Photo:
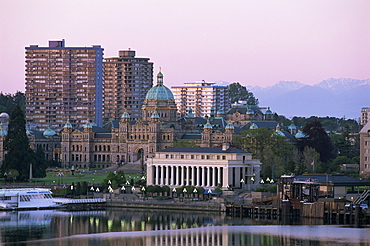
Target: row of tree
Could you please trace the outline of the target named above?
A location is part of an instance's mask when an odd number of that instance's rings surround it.
[[[260,159],[262,163],[262,176],[265,178],[278,176],[284,173],[293,173],[297,175],[307,172],[326,173],[340,172],[340,165],[344,164],[359,163],[358,150],[353,142],[354,138],[346,131],[342,134],[333,134],[329,136],[318,119],[316,119],[311,122],[306,124],[302,131],[306,137],[298,139],[296,143],[289,142],[286,137],[279,135],[275,131],[265,128],[254,129],[243,131],[237,139],[237,147],[249,152],[253,153],[254,158]]]

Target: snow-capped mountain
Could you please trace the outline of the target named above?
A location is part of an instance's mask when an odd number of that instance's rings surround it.
[[[370,106],[370,79],[364,80],[360,80],[345,78],[336,79],[331,78],[312,86],[303,84],[296,81],[281,81],[274,85],[264,88],[257,86],[246,86],[248,90],[253,93],[255,97],[259,99],[260,106],[269,106],[275,112],[286,117],[301,116],[307,117],[314,116],[328,116],[358,119],[360,115],[361,108]]]

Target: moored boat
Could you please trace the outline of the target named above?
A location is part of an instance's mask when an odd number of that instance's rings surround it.
[[[40,188],[16,188],[12,189],[0,189],[0,209],[29,209],[50,208],[59,207],[62,205],[56,202],[53,198],[52,193],[50,189]]]

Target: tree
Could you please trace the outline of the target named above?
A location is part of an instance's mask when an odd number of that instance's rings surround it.
[[[102,181],[102,185],[107,187],[110,185],[114,189],[116,189],[121,185],[127,182],[125,176],[124,171],[121,170],[117,172],[109,172],[106,178]],[[110,181],[110,184],[109,183]]]
[[[199,147],[195,142],[194,140],[190,140],[181,139],[177,140],[171,145],[168,147]]]
[[[0,113],[5,112],[9,114],[12,112],[13,108],[17,105],[19,105],[23,112],[25,112],[25,98],[24,93],[20,92],[17,92],[17,93],[13,95],[0,93]]]
[[[36,151],[34,160],[32,162],[32,174],[33,178],[41,178],[46,177],[46,170],[48,166],[48,162],[45,158],[45,154],[43,149],[40,147],[38,147]]]
[[[334,158],[333,147],[333,146],[328,135],[323,128],[319,120],[315,119],[313,122],[309,123],[305,124],[307,125],[303,128],[303,133],[307,135],[307,137],[303,139],[300,143],[300,149],[303,150],[306,146],[314,148],[320,155],[320,160],[325,163],[327,163]]]
[[[4,144],[4,150],[7,152],[4,159],[1,169],[3,175],[6,172],[10,169],[16,169],[19,173],[18,180],[24,181],[29,178],[30,163],[35,163],[35,153],[31,148],[29,144],[29,140],[26,134],[25,123],[25,118],[23,113],[19,105],[16,105],[13,110],[10,117],[8,128],[8,133],[5,139]],[[34,168],[38,168],[36,164]]]
[[[333,145],[335,152],[336,153],[341,156],[345,156],[349,158],[352,158],[356,156],[359,156],[359,137],[358,135],[351,137],[350,134],[350,127],[347,123],[343,128],[343,129],[342,133],[338,134],[333,134],[329,136]]]
[[[266,178],[272,176],[276,177],[280,174],[275,173],[276,170],[283,170],[284,172],[285,167],[278,169],[278,167],[275,168],[276,165],[285,166],[291,158],[292,154],[293,147],[290,143],[286,141],[286,138],[277,134],[272,130],[262,127],[263,128],[253,129],[241,132],[240,136],[237,139],[237,144],[239,148],[243,150],[248,152],[253,153],[253,157],[261,160],[262,164],[262,170],[261,175]],[[273,171],[273,166],[274,168],[274,174]]]
[[[258,99],[255,98],[252,92],[248,92],[248,90],[238,82],[236,83],[234,83],[230,84],[229,89],[229,99],[231,103],[234,103],[238,101],[246,101],[248,105],[258,105]]]

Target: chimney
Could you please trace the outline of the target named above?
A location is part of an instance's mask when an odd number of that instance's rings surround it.
[[[223,143],[222,146],[222,151],[225,151],[229,149],[230,145],[229,143]]]

